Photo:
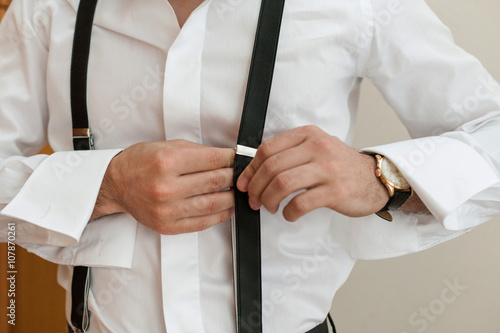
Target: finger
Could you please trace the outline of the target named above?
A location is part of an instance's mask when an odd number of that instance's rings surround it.
[[[193,173],[218,169],[223,168],[228,168],[233,167],[235,153],[234,149],[230,148],[197,147],[195,148],[188,147],[186,148],[178,148],[175,160],[169,162],[174,163],[179,175],[183,175]],[[168,158],[173,158],[171,153]]]
[[[275,213],[278,211],[280,203],[288,196],[300,190],[312,188],[320,185],[326,180],[311,164],[307,164],[286,171],[281,173],[274,178],[264,190],[260,199],[262,203],[271,213]]]
[[[214,214],[203,216],[191,217],[180,219],[167,225],[166,224],[156,229],[160,233],[166,235],[176,235],[186,233],[196,232],[205,230],[218,224],[229,220],[234,214],[234,207]]]
[[[274,181],[274,185],[286,185],[280,181],[288,181],[288,173],[284,173],[288,170],[290,170],[306,164],[310,162],[311,158],[307,151],[302,148],[303,144],[298,147],[295,147],[276,154],[266,159],[259,169],[258,169],[248,185],[248,191],[250,200],[254,205],[257,210],[261,200],[264,190],[269,189],[270,184]],[[279,184],[275,184],[277,180]],[[297,175],[300,177],[303,175]]]
[[[301,127],[280,134],[265,141],[259,146],[255,157],[239,177],[237,182],[237,186],[240,191],[246,192],[248,189],[248,185],[255,174],[265,160],[278,153],[296,146],[305,141],[308,133],[305,127]]]
[[[229,190],[227,191],[217,192],[209,194],[195,196],[181,201],[178,204],[176,208],[177,210],[176,219],[211,215],[228,209],[234,206],[234,190]]]
[[[216,192],[233,186],[233,176],[234,172],[233,168],[223,168],[216,170],[201,172],[184,175],[179,178],[179,186],[185,191],[182,196],[189,197]]]
[[[229,220],[233,216],[235,211],[233,207],[226,210],[209,215],[205,216],[190,217],[179,220],[174,223],[176,234],[202,231],[214,226],[218,224]]]
[[[326,186],[320,186],[308,190],[298,195],[291,200],[286,206],[283,211],[283,215],[286,220],[291,222],[295,222],[301,217],[315,209],[328,206],[329,200],[331,200],[331,196]]]

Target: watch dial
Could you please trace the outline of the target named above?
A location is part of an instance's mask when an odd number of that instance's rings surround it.
[[[381,168],[382,173],[387,180],[389,182],[393,185],[398,188],[406,188],[410,185],[408,183],[397,167],[389,160],[385,157],[382,162]]]

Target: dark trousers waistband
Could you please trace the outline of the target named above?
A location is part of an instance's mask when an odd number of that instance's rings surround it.
[[[321,324],[315,327],[307,332],[305,333],[328,333],[328,328],[327,319],[325,319],[325,321]],[[68,332],[70,333],[74,333],[73,329],[68,324]],[[335,328],[334,331],[335,333]]]

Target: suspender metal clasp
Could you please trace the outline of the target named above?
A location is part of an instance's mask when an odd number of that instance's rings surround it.
[[[75,150],[94,150],[94,141],[93,136],[89,128],[77,128],[73,129],[73,145]]]
[[[235,148],[237,156],[238,155],[245,156],[247,157],[254,158],[257,152],[257,149],[255,148],[245,146],[241,145],[237,145]]]

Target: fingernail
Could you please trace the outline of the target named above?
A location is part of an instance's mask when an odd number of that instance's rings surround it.
[[[250,207],[254,210],[259,210],[261,206],[261,204],[252,199],[249,199],[249,203]]]
[[[238,179],[237,183],[237,187],[240,191],[245,192],[248,190],[248,178],[244,176],[240,176]]]

